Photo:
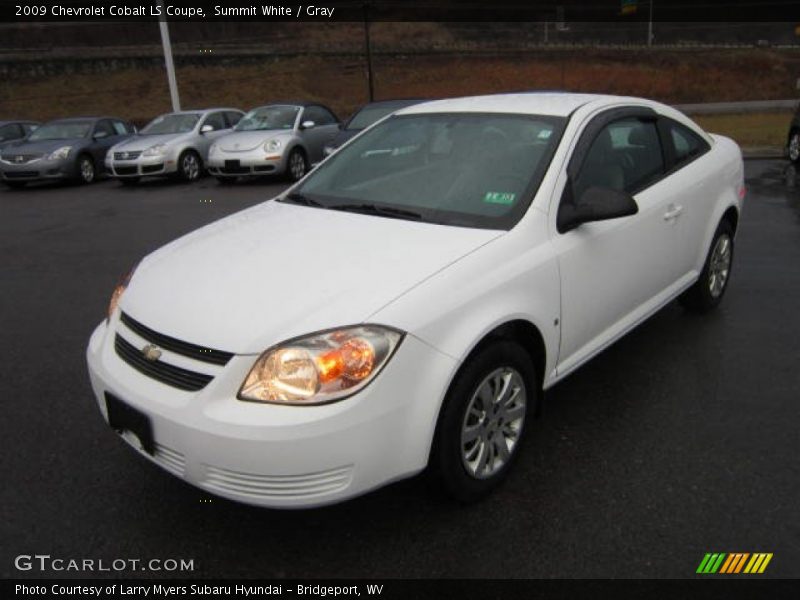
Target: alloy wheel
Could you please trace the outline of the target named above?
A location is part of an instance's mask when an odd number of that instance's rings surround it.
[[[515,451],[522,431],[527,403],[527,398],[524,381],[520,373],[511,367],[502,367],[493,371],[478,385],[468,405],[463,421],[461,433],[461,450],[462,462],[469,475],[478,479],[490,478],[503,468]]]
[[[726,234],[722,234],[718,238],[711,256],[708,279],[709,291],[712,297],[716,298],[720,296],[724,290],[730,270],[731,260],[731,238]]]
[[[81,159],[80,166],[80,172],[81,178],[84,183],[90,183],[94,180],[95,176],[95,171],[94,166],[90,158],[85,157]]]

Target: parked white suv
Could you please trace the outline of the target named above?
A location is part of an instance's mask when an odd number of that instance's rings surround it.
[[[199,229],[146,257],[114,291],[107,318],[91,336],[87,355],[93,389],[107,422],[149,459],[204,490],[242,502],[277,507],[313,506],[340,501],[429,468],[447,492],[463,502],[478,499],[498,485],[509,471],[543,392],[674,298],[701,312],[718,305],[727,287],[744,188],[741,151],[730,139],[706,134],[684,115],[662,104],[635,98],[549,93],[488,96],[434,101],[404,109],[354,138],[282,196]]]

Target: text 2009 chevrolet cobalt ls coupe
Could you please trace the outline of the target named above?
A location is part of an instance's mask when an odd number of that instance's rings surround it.
[[[114,291],[107,318],[92,334],[88,348],[89,371],[100,409],[112,427],[151,460],[202,489],[243,502],[276,507],[312,506],[343,500],[428,468],[448,493],[464,502],[480,498],[501,482],[516,459],[527,422],[545,390],[676,297],[695,310],[709,310],[719,303],[729,282],[736,229],[744,193],[741,151],[729,138],[708,135],[677,110],[636,98],[564,94],[519,94],[434,101],[406,108],[354,138],[284,195],[195,231],[146,257]]]

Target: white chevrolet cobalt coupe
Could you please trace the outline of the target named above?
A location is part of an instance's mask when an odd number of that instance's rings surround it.
[[[92,385],[101,411],[112,428],[150,460],[203,490],[242,502],[273,507],[303,507],[334,503],[427,469],[448,494],[461,501],[475,501],[496,487],[509,472],[543,392],[677,297],[690,309],[708,311],[720,302],[728,285],[744,188],[741,152],[731,139],[705,133],[686,116],[667,106],[637,98],[551,93],[488,96],[434,101],[401,110],[359,134],[281,196],[199,229],[150,254],[114,289],[106,320],[92,333],[87,352]]]

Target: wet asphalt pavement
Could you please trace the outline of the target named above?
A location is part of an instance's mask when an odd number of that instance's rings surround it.
[[[692,577],[705,552],[773,552],[767,577],[800,577],[800,176],[783,160],[748,161],[748,188],[730,285],[720,310],[703,318],[685,313],[675,302],[548,393],[544,417],[532,426],[514,472],[500,491],[477,506],[456,507],[429,493],[422,477],[401,482],[344,504],[316,510],[285,512],[259,509],[208,496],[145,461],[105,426],[92,397],[83,355],[89,334],[105,313],[108,297],[119,276],[143,255],[185,232],[274,195],[284,184],[266,181],[222,188],[211,178],[190,186],[158,181],[126,189],[109,180],[87,187],[38,186],[20,191],[0,190],[0,395],[3,404],[0,509],[2,516],[0,571],[3,577],[37,577],[75,574],[15,570],[13,558],[20,554],[45,554],[65,558],[193,558],[191,577],[501,577]],[[149,577],[158,573],[124,572],[116,575]]]

